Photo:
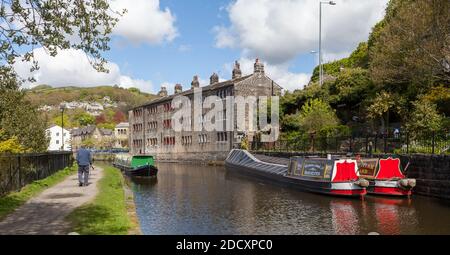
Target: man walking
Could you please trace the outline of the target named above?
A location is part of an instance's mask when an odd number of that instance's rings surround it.
[[[78,173],[79,186],[87,186],[88,184],[89,173],[89,169],[92,165],[92,156],[90,151],[88,150],[83,146],[79,149],[77,155]]]

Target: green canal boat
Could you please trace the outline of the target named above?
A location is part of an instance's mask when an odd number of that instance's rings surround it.
[[[137,155],[133,156],[125,154],[116,155],[113,165],[118,168],[124,172],[128,175],[133,176],[149,177],[153,177],[157,175],[158,170],[154,164],[154,157],[150,155]]]

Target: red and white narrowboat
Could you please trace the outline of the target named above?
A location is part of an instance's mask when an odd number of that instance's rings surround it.
[[[412,190],[416,185],[416,180],[411,178],[407,178],[401,169],[401,163],[400,158],[389,157],[384,159],[361,159],[357,158],[358,168],[360,175],[369,181],[369,186],[367,190],[369,194],[393,196],[409,196],[412,194]]]
[[[351,197],[360,197],[366,195],[366,188],[370,183],[368,181],[358,176],[357,167],[357,161],[350,159],[333,159],[315,158],[293,157],[290,160],[289,165],[275,164],[259,160],[247,151],[234,149],[236,150],[232,150],[225,161],[225,165],[227,170],[264,179],[307,191],[324,194]]]

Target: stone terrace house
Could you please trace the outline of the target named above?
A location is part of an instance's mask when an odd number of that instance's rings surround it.
[[[115,148],[128,148],[129,132],[129,123],[127,122],[124,122],[120,123],[116,126],[114,131],[115,135]]]
[[[92,139],[94,143],[94,147],[97,149],[104,148],[112,148],[114,144],[114,132],[111,130],[98,128],[92,124],[91,126],[84,127],[72,130],[71,134],[72,138],[72,149],[76,151],[81,147],[82,143],[88,139]]]
[[[171,105],[172,100],[175,96],[180,95],[187,97],[193,102],[194,90],[200,86],[197,75],[194,77],[189,90],[183,92],[180,84],[175,85],[175,95],[168,95],[166,88],[162,87],[158,95],[161,97],[129,111],[130,135],[129,145],[131,154],[148,154],[153,155],[159,160],[186,160],[190,161],[219,160],[224,160],[230,150],[239,146],[243,133],[237,131],[236,125],[233,131],[220,132],[216,131],[188,131],[174,132],[172,125],[172,115],[176,112]],[[253,74],[243,76],[237,61],[232,73],[232,79],[219,83],[219,76],[214,73],[210,78],[210,85],[202,87],[203,98],[212,95],[220,97],[223,101],[228,96],[269,96],[280,96],[282,88],[265,74],[264,65],[256,59]],[[193,113],[188,121],[188,125],[194,126]],[[254,134],[246,133],[251,142]],[[209,110],[205,109],[203,115]],[[227,121],[225,116],[222,121]],[[223,116],[227,115],[225,110]]]

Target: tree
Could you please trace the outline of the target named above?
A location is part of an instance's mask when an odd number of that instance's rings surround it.
[[[421,133],[422,132],[429,133],[434,131],[438,131],[442,126],[443,121],[443,117],[438,112],[435,105],[425,98],[421,98],[413,103],[413,110],[410,115],[406,124],[407,130],[413,134]]]
[[[368,116],[369,118],[374,120],[379,119],[381,122],[383,133],[386,129],[386,125],[389,121],[389,110],[393,108],[395,104],[394,97],[393,95],[384,91],[380,93],[379,93],[372,102],[368,109]]]
[[[25,152],[25,150],[22,146],[18,140],[16,136],[12,136],[14,137],[8,138],[9,139],[2,141],[4,140],[0,139],[0,154],[4,153],[8,153],[13,154],[21,153]]]
[[[83,51],[88,55],[92,65],[96,70],[106,72],[105,64],[106,62],[101,53],[109,49],[108,44],[110,40],[109,36],[121,13],[111,10],[107,0],[67,0],[63,1],[57,0],[7,0],[1,1],[0,12],[0,95],[0,127],[3,131],[4,141],[13,141],[17,140],[24,149],[38,152],[47,150],[48,140],[45,135],[46,121],[42,120],[35,107],[24,99],[24,93],[20,89],[22,78],[18,77],[12,67],[16,60],[32,61],[33,65],[30,71],[38,70],[38,63],[34,60],[33,49],[37,47],[42,47],[54,57],[59,50],[70,49],[78,49]],[[23,55],[19,53],[25,49],[31,50]]]
[[[404,91],[411,100],[437,82],[450,83],[450,77],[450,14],[450,1],[432,0],[420,0],[416,1],[404,0],[391,0],[384,21],[376,27],[376,38],[371,38],[370,57],[370,67],[371,77],[377,85],[391,91]]]
[[[73,123],[71,122],[69,117],[68,114],[64,114],[63,118],[64,124],[64,128],[71,128],[73,127]],[[57,125],[62,127],[63,125],[61,118],[61,116],[55,116],[53,119],[53,124]],[[59,115],[61,115],[60,113]]]
[[[103,129],[114,130],[115,128],[115,124],[111,123],[103,123],[96,126]]]
[[[96,144],[96,141],[92,138],[88,138],[84,140],[83,140],[81,144],[86,147],[89,148],[94,148]]]
[[[44,47],[54,57],[60,49],[81,49],[91,57],[93,67],[100,71],[106,71],[105,66],[106,61],[102,56],[101,52],[109,49],[108,44],[110,40],[109,35],[117,22],[119,16],[126,11],[111,10],[107,0],[67,0],[63,1],[55,0],[29,0],[25,1],[17,0],[5,0],[1,2],[0,15],[0,36],[1,40],[0,55],[0,61],[11,66],[19,57],[26,61],[33,61],[32,71],[38,69],[38,63],[34,60],[33,50],[21,56],[20,52],[23,47]]]
[[[333,109],[326,103],[320,99],[313,99],[308,101],[305,105],[303,105],[298,115],[299,125],[303,132],[310,133],[314,133],[319,131],[324,128],[336,126],[340,123]]]
[[[48,140],[45,132],[47,124],[38,113],[36,109],[31,106],[29,102],[24,99],[24,93],[16,90],[4,90],[0,95],[0,129],[2,129],[4,134],[5,140],[16,137],[21,146],[26,150],[30,150],[36,152],[41,152],[47,150],[48,146]]]
[[[119,111],[116,111],[113,118],[113,122],[117,124],[122,123],[120,122],[125,122],[127,120],[126,116],[122,111],[118,110]]]
[[[86,112],[83,112],[78,114],[74,117],[75,119],[79,124],[79,126],[87,126],[95,124],[95,120],[94,116],[93,116]]]
[[[96,117],[95,122],[97,125],[101,124],[106,123],[106,118],[104,114],[103,113],[101,114],[100,115]]]
[[[359,68],[350,68],[342,70],[335,82],[334,85],[339,102],[349,104],[356,104],[362,101],[368,97],[373,91],[373,87],[372,82],[369,76],[369,72],[367,70],[357,67]]]

